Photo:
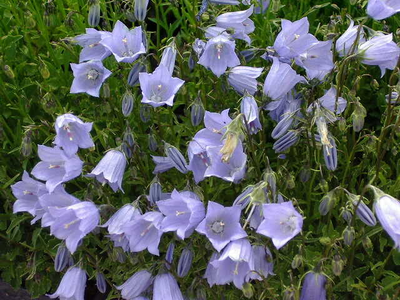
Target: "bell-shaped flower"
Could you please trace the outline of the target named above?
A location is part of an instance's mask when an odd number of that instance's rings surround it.
[[[53,299],[58,298],[61,300],[84,300],[84,296],[87,278],[86,272],[78,267],[72,267],[66,272],[61,281],[55,293],[47,296]]]
[[[400,12],[400,2],[397,0],[370,0],[368,1],[367,10],[367,14],[371,17],[376,20],[382,20],[387,18],[399,12]]]
[[[176,47],[174,42],[173,41],[170,45],[163,50],[162,56],[160,64],[161,64],[167,67],[168,70],[172,77],[172,74],[174,70],[177,52]]]
[[[179,238],[184,239],[190,236],[200,222],[204,219],[205,213],[205,209],[203,204],[199,198],[195,193],[188,191],[179,192],[174,189],[170,199],[156,201],[157,206],[165,216],[161,224],[161,229],[163,232],[176,231]]]
[[[207,281],[208,282],[210,287],[211,287],[216,284],[220,284],[222,285],[224,283],[218,283],[221,282],[225,278],[221,278],[223,277],[219,275],[220,270],[221,271],[223,270],[218,269],[213,266],[212,262],[216,260],[220,257],[220,254],[217,252],[213,252],[213,253],[208,264],[205,272],[204,277]]]
[[[316,134],[315,137],[316,141],[321,143],[322,145],[324,159],[327,169],[332,171],[336,170],[338,161],[337,160],[337,150],[335,141],[333,137],[326,130],[326,138],[322,138],[322,134]]]
[[[111,55],[110,51],[100,43],[102,39],[111,35],[111,33],[107,31],[98,31],[93,28],[86,28],[86,33],[75,37],[73,39],[76,43],[84,48],[81,50],[79,60],[80,63],[85,61],[96,60],[102,60]]]
[[[305,276],[301,293],[300,300],[326,300],[326,291],[325,287],[327,280],[326,276],[321,273],[314,272],[310,272]]]
[[[254,10],[254,14],[264,14],[267,10],[270,4],[270,0],[258,0],[258,5]]]
[[[153,171],[153,174],[162,173],[167,171],[172,168],[174,168],[174,164],[169,157],[157,156],[152,156],[152,159],[156,166],[155,167]]]
[[[260,245],[254,245],[253,247],[252,245],[253,267],[252,272],[250,272],[248,276],[252,279],[262,280],[266,278],[270,275],[275,275],[273,272],[273,264],[272,255],[268,247]]]
[[[369,207],[361,200],[357,208],[356,213],[362,222],[368,226],[375,226],[376,224],[376,220],[375,216]],[[357,202],[359,201],[353,201],[353,205],[357,205]]]
[[[111,51],[118,62],[132,63],[142,54],[146,52],[142,37],[143,32],[141,27],[136,27],[131,30],[125,25],[122,22],[118,21],[115,25],[111,35],[102,39],[101,44]]]
[[[108,183],[115,193],[119,189],[123,192],[122,186],[122,182],[125,169],[126,165],[126,160],[125,155],[121,152],[117,150],[109,150],[106,154],[92,171],[92,172],[86,175],[88,177],[93,177],[97,179],[100,183],[104,184]]]
[[[177,273],[178,277],[182,278],[186,276],[189,272],[192,264],[194,254],[192,249],[191,249],[187,247],[185,248],[184,248],[179,259],[177,269]]]
[[[58,247],[57,251],[54,264],[54,268],[56,272],[60,272],[68,265],[72,258],[70,253],[68,249],[62,244]]]
[[[299,137],[300,132],[296,130],[290,130],[276,141],[273,145],[273,149],[276,153],[280,153],[285,151],[295,144],[296,144],[300,137],[300,135]]]
[[[80,202],[67,207],[49,207],[49,212],[54,219],[54,220],[50,227],[50,233],[58,238],[66,241],[66,246],[71,253],[75,252],[80,241],[97,226],[100,220],[99,211],[93,202],[85,201],[84,202]]]
[[[216,250],[219,252],[231,241],[237,240],[247,236],[246,232],[242,228],[239,223],[241,211],[240,206],[225,207],[213,201],[209,201],[208,204],[207,213],[205,219],[200,223],[196,229],[200,234],[206,235]]]
[[[257,82],[256,78],[260,76],[264,68],[258,68],[242,66],[232,68],[229,72],[228,79],[227,79],[229,83],[239,94],[244,95],[246,91],[253,96],[257,91]]]
[[[284,19],[283,18],[281,22],[282,28],[281,32],[277,36],[274,43],[273,48],[277,52],[279,56],[287,59],[291,59],[296,57],[307,50],[312,44],[319,41],[312,35],[308,33],[309,29],[309,24],[308,19],[309,18],[305,17],[297,21],[293,22]]]
[[[136,299],[136,297],[138,297],[142,294],[149,288],[153,281],[153,277],[152,277],[151,273],[146,270],[142,270],[137,272],[133,275],[124,283],[120,286],[115,287],[119,290],[121,290],[121,294],[123,298],[123,299],[130,300]]]
[[[140,85],[142,92],[143,98],[141,102],[148,104],[154,107],[158,107],[164,105],[173,106],[173,102],[175,95],[184,83],[184,81],[176,77],[172,77],[170,72],[168,68],[164,65],[160,64],[152,74],[146,73],[139,73],[139,77]]]
[[[158,246],[160,242],[161,237],[163,233],[161,229],[161,223],[163,219],[163,215],[158,212],[149,212],[145,214],[137,217],[133,220],[125,224],[123,228],[125,235],[129,241],[130,252],[139,252],[144,250],[147,248],[150,253],[154,255],[159,255],[159,251]]]
[[[46,181],[46,187],[50,193],[54,191],[56,187],[63,183],[75,178],[81,174],[82,170],[83,162],[79,159],[77,155],[73,155],[70,157],[67,156],[63,150],[58,147],[53,147],[53,148],[42,145],[38,145],[38,154],[41,161],[33,168],[32,173],[38,179]]]
[[[348,55],[351,49],[353,49],[353,53],[355,53],[358,48],[358,45],[364,42],[365,42],[365,33],[363,29],[364,28],[359,28],[360,25],[354,26],[354,22],[352,19],[348,29],[337,39],[336,44],[335,43],[336,50],[341,57],[346,56]],[[359,35],[358,38],[358,42],[355,46],[354,44],[357,40],[357,35]]]
[[[381,70],[382,78],[385,73],[387,69],[393,70],[396,66],[399,59],[400,53],[400,48],[393,40],[393,34],[378,34],[367,41],[363,43],[359,46],[358,51],[362,63],[369,65],[377,65]]]
[[[296,211],[291,201],[290,202],[263,204],[263,211],[264,219],[261,223],[256,232],[271,238],[274,245],[278,250],[282,247],[290,240],[300,232],[303,224],[303,219],[301,215]]]
[[[74,79],[70,89],[70,93],[86,93],[90,95],[95,97],[99,97],[100,89],[103,83],[112,73],[107,69],[103,65],[101,61],[91,61],[77,64],[72,63],[70,64],[73,71]]]
[[[263,90],[264,94],[269,97],[273,100],[277,100],[284,96],[293,89],[296,84],[304,81],[304,78],[296,73],[296,71],[292,69],[290,65],[285,63],[281,63],[277,57],[273,57],[273,63],[271,68],[266,77]]]
[[[207,43],[204,51],[199,59],[198,63],[208,68],[218,77],[219,77],[225,72],[228,67],[234,67],[239,65],[240,61],[235,52],[235,42],[231,40],[223,34],[219,35],[210,39]]]
[[[93,123],[85,123],[77,117],[71,114],[65,114],[57,117],[55,124],[55,129],[57,134],[55,140],[55,144],[60,147],[62,147],[64,151],[67,156],[75,155],[79,148],[87,148],[94,147],[94,144],[89,133],[92,128]]]
[[[250,37],[247,35],[253,32],[255,28],[254,23],[249,17],[253,14],[253,5],[251,5],[250,8],[244,11],[229,12],[224,14],[219,15],[216,19],[216,26],[227,30],[232,31],[232,37],[236,39],[241,39],[245,41],[249,44],[251,43]]]
[[[318,99],[319,102],[324,108],[337,115],[343,113],[347,106],[347,102],[344,98],[340,97],[339,96],[337,102],[336,100],[337,92],[336,88],[332,86],[329,90],[325,92],[325,93],[322,97]],[[326,121],[330,121],[328,118]]]
[[[31,214],[34,218],[30,223],[33,224],[42,217],[43,214],[41,204],[40,206],[39,197],[40,197],[48,192],[44,184],[31,178],[25,170],[23,173],[22,180],[12,185],[11,187],[13,195],[17,198],[13,205],[13,213],[23,212],[27,212]]]
[[[230,242],[223,251],[220,257],[210,262],[217,271],[220,279],[215,283],[219,285],[228,283],[233,282],[235,286],[239,289],[241,289],[245,281],[248,281],[248,276],[253,268],[252,248],[247,238],[244,238],[236,240]]]
[[[146,19],[148,4],[149,4],[149,0],[136,0],[134,4],[134,15],[136,20],[140,21],[144,21],[145,17]]]
[[[374,205],[374,207],[377,217],[381,224],[383,228],[389,235],[393,239],[394,243],[394,247],[400,250],[400,201],[385,193],[376,188],[374,189],[376,195]]]
[[[258,131],[262,129],[262,127],[259,118],[259,111],[258,106],[253,96],[247,95],[242,99],[241,104],[241,112],[245,117],[245,122],[247,123],[247,127],[251,135],[252,134],[256,134]]]
[[[96,285],[99,292],[103,294],[105,293],[107,289],[107,285],[106,280],[102,272],[96,272]]]
[[[167,272],[168,273],[163,273],[156,276],[154,280],[153,291],[153,300],[184,300],[184,299],[181,292],[177,282],[173,275],[171,273]]]

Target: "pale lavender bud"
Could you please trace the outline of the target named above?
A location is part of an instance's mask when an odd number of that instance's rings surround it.
[[[246,62],[247,63],[254,59],[256,56],[257,51],[256,50],[248,49],[249,50],[244,50],[240,52],[241,57],[243,57]]]
[[[174,242],[170,242],[168,246],[166,254],[165,259],[168,264],[166,264],[166,266],[169,270],[171,265],[173,261],[173,256],[175,248],[175,244]]]
[[[295,144],[299,139],[299,132],[294,130],[290,131],[289,131],[275,142],[273,145],[273,149],[274,149],[276,153],[284,152],[285,151]]]
[[[103,294],[106,292],[107,288],[107,284],[104,276],[103,273],[97,272],[96,275],[96,285],[99,292]]]
[[[134,15],[137,21],[144,21],[145,17],[146,18],[148,3],[149,5],[149,0],[135,0],[134,9]]]
[[[180,151],[175,147],[167,143],[165,143],[165,153],[172,163],[175,168],[179,171],[185,175],[188,171],[187,167],[188,167],[186,160]]]
[[[301,293],[300,300],[326,300],[326,291],[325,287],[327,280],[326,276],[321,273],[317,273],[313,271],[312,271],[305,276]]]
[[[171,45],[165,48],[162,54],[162,58],[160,64],[164,65],[168,70],[171,76],[174,70],[177,52],[174,41],[173,43],[172,41]]]
[[[140,111],[139,110],[140,119],[145,123],[149,122],[151,119],[152,112],[151,107],[150,105],[145,104],[141,104]]]
[[[56,258],[55,256],[54,268],[56,272],[61,272],[68,264],[71,256],[69,250],[62,244],[58,247],[57,251]]]
[[[343,238],[345,245],[350,246],[352,243],[355,237],[355,231],[353,227],[347,226],[343,232]]]
[[[88,22],[89,26],[94,27],[98,26],[100,21],[100,5],[99,3],[95,3],[89,7]]]
[[[259,130],[263,129],[262,128],[259,117],[259,109],[257,104],[253,96],[252,96],[248,94],[244,97],[241,102],[241,112],[245,117],[245,121],[250,134],[256,134]]]
[[[61,299],[71,299],[82,300],[84,299],[84,295],[86,284],[87,277],[85,271],[77,267],[73,267],[68,269],[68,270],[63,277],[55,293],[47,296],[53,299],[58,297]]]
[[[205,112],[205,110],[200,97],[197,97],[194,101],[191,107],[191,122],[193,126],[197,126],[200,125],[204,118]]]
[[[203,13],[205,13],[208,7],[209,1],[210,0],[202,0],[202,3],[198,13],[196,16],[196,20],[199,21],[200,21],[201,15],[202,17]]]
[[[193,257],[193,253],[192,249],[188,248],[184,248],[179,259],[177,269],[177,273],[178,277],[182,278],[186,276],[188,274],[192,264]]]
[[[319,207],[319,211],[322,216],[324,216],[334,207],[336,200],[334,196],[334,191],[331,191],[324,195],[322,199]]]
[[[154,135],[152,134],[150,134],[148,140],[148,146],[150,150],[154,152],[157,151],[158,147],[158,145],[157,140],[156,140]]]
[[[349,209],[344,209],[341,214],[342,217],[349,225],[351,221],[353,216],[351,212],[352,211],[347,210]]]
[[[132,93],[130,91],[126,91],[123,96],[122,101],[122,112],[125,117],[128,117],[131,113],[133,109],[134,103],[134,101]]]
[[[359,204],[358,205],[356,212],[357,216],[359,217],[362,222],[368,226],[375,226],[376,224],[376,219],[373,213],[365,203],[361,200]],[[352,199],[352,202],[354,206],[356,206],[358,202],[358,199]]]
[[[134,86],[139,83],[139,73],[144,72],[146,72],[146,68],[145,65],[140,62],[137,62],[132,68],[129,73],[127,81],[130,86]]]
[[[149,196],[148,198],[151,204],[154,205],[158,202],[157,201],[161,200],[162,194],[162,188],[159,182],[157,181],[155,182],[153,182],[150,186],[149,192]]]

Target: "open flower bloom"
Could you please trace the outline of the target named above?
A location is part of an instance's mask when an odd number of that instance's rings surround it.
[[[303,219],[301,215],[296,211],[291,201],[277,204],[276,203],[268,204],[263,204],[263,211],[264,219],[258,227],[257,232],[261,234],[271,238],[274,245],[277,249],[279,249],[300,232],[303,224]]]
[[[397,0],[370,0],[368,1],[367,10],[367,14],[376,20],[381,20],[389,17],[399,12],[400,12],[400,2]]]
[[[80,63],[85,61],[94,60],[102,60],[111,55],[111,52],[105,47],[100,42],[102,39],[111,35],[111,33],[107,31],[98,31],[93,28],[86,28],[86,33],[75,37],[73,39],[76,43],[84,48],[81,50],[79,60]]]
[[[239,223],[241,211],[240,206],[225,207],[213,201],[209,201],[208,204],[207,213],[205,219],[200,223],[196,229],[200,234],[206,235],[216,250],[219,252],[231,241],[237,240],[247,236],[246,232],[242,228]]]
[[[182,300],[184,299],[181,292],[177,282],[176,280],[172,274],[168,272],[169,273],[163,273],[156,276],[154,280],[153,291],[153,300]]]
[[[117,21],[111,35],[102,39],[101,44],[111,51],[118,62],[132,63],[142,54],[146,52],[145,46],[144,46],[142,38],[142,29],[140,26],[133,29],[129,31],[128,27],[121,22]]]
[[[80,268],[76,267],[72,267],[66,272],[61,281],[58,288],[55,293],[51,295],[46,295],[53,299],[59,297],[60,300],[84,300],[84,295],[86,284],[87,277],[85,271]]]
[[[58,238],[66,241],[66,246],[71,253],[75,252],[80,241],[98,225],[100,218],[99,212],[96,206],[92,202],[84,201],[65,207],[49,207],[49,212],[54,219],[53,223],[50,226],[50,233]]]
[[[327,280],[325,275],[318,273],[314,272],[310,272],[305,276],[301,293],[300,300],[326,300],[326,292],[325,285]]]
[[[94,147],[94,144],[89,133],[92,128],[93,123],[85,123],[77,117],[71,114],[65,114],[57,117],[55,124],[55,129],[57,134],[55,140],[56,145],[63,148],[64,152],[69,156],[71,156],[77,152],[78,148],[87,148]]]
[[[173,106],[173,102],[175,95],[184,83],[184,81],[176,77],[172,77],[170,72],[168,68],[164,65],[160,64],[152,74],[146,73],[139,73],[139,77],[140,85],[142,92],[143,98],[141,102],[148,104],[154,107],[158,107],[164,105]]]
[[[107,69],[103,65],[101,61],[90,61],[85,63],[76,64],[72,63],[70,64],[73,71],[74,79],[72,85],[70,89],[70,93],[86,93],[90,95],[95,97],[99,97],[100,89],[102,84],[112,73]]]
[[[161,228],[163,232],[176,231],[179,238],[184,239],[190,236],[199,223],[204,219],[205,213],[204,205],[195,193],[188,191],[179,192],[174,189],[170,199],[156,201],[157,206],[165,216],[161,224]]]
[[[239,65],[240,61],[235,52],[235,42],[231,40],[224,34],[219,35],[210,39],[207,43],[204,51],[199,59],[198,63],[208,68],[218,77],[219,77],[225,72],[228,67],[234,67]]]
[[[126,165],[126,160],[125,156],[122,152],[115,150],[109,150],[106,154],[98,164],[92,171],[92,172],[86,175],[88,177],[95,177],[100,183],[104,184],[108,183],[115,193],[119,189],[123,192],[122,186],[122,182],[125,169]]]
[[[275,275],[273,272],[273,266],[272,255],[268,247],[259,245],[254,245],[253,247],[252,245],[253,267],[253,271],[256,271],[254,272],[249,272],[248,277],[252,279],[263,280],[263,278],[267,278],[270,275]]]
[[[241,113],[243,113],[245,117],[245,121],[247,124],[250,134],[254,134],[263,128],[262,127],[259,118],[259,111],[258,106],[253,96],[246,96],[242,99],[241,106]]]
[[[137,272],[132,276],[124,283],[120,286],[115,287],[119,290],[121,290],[121,294],[123,298],[128,300],[135,299],[138,297],[147,290],[152,283],[153,282],[153,278],[151,274],[151,273],[146,270],[142,270]]]
[[[79,159],[77,155],[73,155],[70,157],[66,156],[63,150],[58,147],[53,147],[53,148],[42,145],[38,145],[38,154],[41,161],[33,168],[32,173],[38,179],[46,181],[46,187],[50,193],[54,191],[56,187],[63,183],[75,178],[81,174],[83,162]]]
[[[361,25],[354,26],[354,22],[352,19],[348,29],[339,37],[335,45],[337,53],[338,52],[340,56],[344,56],[348,55],[350,50],[353,48],[353,53],[355,53],[358,48],[358,45],[364,42],[365,42],[365,33],[362,27],[360,30],[359,27]],[[360,31],[359,35],[359,39],[357,45],[354,45],[355,41],[356,42],[358,31]]]
[[[374,206],[377,217],[382,226],[385,230],[390,236],[393,240],[395,245],[393,246],[400,251],[400,201],[396,199],[389,195],[383,193],[377,197],[374,203]]]
[[[229,71],[228,80],[229,83],[239,94],[244,95],[246,91],[253,96],[257,91],[257,82],[256,78],[260,76],[264,68],[258,68],[242,66],[238,66],[233,68]]]

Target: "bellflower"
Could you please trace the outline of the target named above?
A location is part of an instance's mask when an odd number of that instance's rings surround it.
[[[136,0],[134,4],[134,15],[137,21],[144,21],[145,17],[146,19],[148,4],[149,4],[149,0]]]
[[[248,276],[247,276],[253,268],[252,248],[247,238],[244,238],[236,240],[230,242],[223,251],[220,257],[210,262],[217,270],[220,278],[216,284],[225,284],[231,282],[239,289],[241,289]]]
[[[109,70],[104,67],[101,61],[91,61],[78,64],[71,63],[70,65],[73,71],[74,79],[72,85],[70,89],[70,93],[86,93],[94,97],[99,97],[99,94],[102,83],[112,74]]]
[[[54,221],[50,227],[50,233],[58,238],[66,241],[66,246],[71,253],[75,252],[80,241],[98,225],[100,218],[99,212],[96,206],[91,202],[86,201],[77,203],[67,207],[49,207],[49,212],[54,219]]]
[[[172,74],[174,70],[177,52],[176,47],[174,41],[171,45],[165,48],[162,54],[162,56],[160,64],[161,64],[167,67],[168,70],[172,77]]]
[[[154,280],[153,291],[153,300],[184,300],[184,299],[181,292],[177,282],[173,275],[172,274],[168,272],[169,273],[165,273],[157,275]]]
[[[336,98],[337,92],[336,88],[332,86],[329,90],[325,92],[325,93],[322,97],[318,99],[319,102],[324,108],[337,115],[343,113],[346,108],[347,104],[347,102],[344,98],[340,97],[339,96],[336,104]],[[329,121],[331,120],[326,120]]]
[[[133,29],[129,31],[128,27],[121,22],[117,21],[111,34],[109,37],[106,37],[101,40],[101,44],[111,51],[118,62],[132,63],[142,54],[146,52],[142,37],[142,29],[140,26]]]
[[[212,3],[214,4],[231,5],[236,5],[240,3],[238,0],[209,0],[211,4]]]
[[[220,257],[220,254],[214,251],[207,266],[204,276],[204,278],[206,278],[209,285],[211,287],[216,284],[224,284],[222,283],[224,279],[223,277],[219,275],[219,273],[221,270],[222,269],[218,269],[213,266],[212,262],[216,260]]]
[[[303,219],[301,215],[296,211],[291,201],[277,204],[275,203],[267,204],[263,204],[263,211],[264,219],[261,223],[256,232],[271,238],[274,245],[277,249],[279,249],[300,232],[303,224]]]
[[[85,61],[96,60],[102,60],[111,55],[111,52],[100,43],[102,39],[111,35],[111,33],[107,31],[98,31],[93,28],[86,28],[86,33],[75,37],[73,39],[76,43],[84,48],[81,50],[79,60],[80,63]]]
[[[290,130],[276,141],[273,145],[273,149],[276,153],[280,153],[285,151],[295,144],[296,144],[300,137],[300,135],[299,137],[300,132],[296,130]]]
[[[334,138],[328,134],[327,137],[327,142],[323,143],[320,135],[315,135],[316,140],[322,143],[322,144],[324,160],[326,165],[327,169],[332,171],[336,170],[337,166],[337,151],[336,144]]]
[[[92,128],[93,123],[85,123],[77,117],[71,114],[65,114],[57,117],[55,124],[55,129],[57,134],[55,140],[55,144],[60,147],[62,147],[66,155],[69,156],[75,155],[79,148],[87,148],[94,147],[94,144],[89,133]]]
[[[64,151],[57,147],[53,147],[53,148],[42,145],[38,145],[38,154],[41,161],[33,168],[32,173],[38,179],[46,181],[46,187],[50,193],[53,192],[56,187],[63,183],[75,178],[81,174],[83,162],[79,159],[77,155],[72,155],[71,157],[67,157]]]
[[[54,264],[54,268],[56,272],[60,272],[65,268],[72,258],[69,251],[68,250],[62,243],[58,248],[57,251]]]
[[[307,78],[312,79],[317,76],[318,76],[319,72],[323,72],[326,74],[332,70],[334,66],[333,59],[333,55],[331,49],[332,41],[315,42],[304,52],[299,55],[296,59],[296,63],[307,71]]]
[[[228,79],[229,84],[240,94],[244,95],[246,91],[253,96],[257,91],[257,82],[256,78],[260,76],[264,68],[258,68],[242,66],[232,68],[229,72]]]
[[[127,204],[120,208],[105,224],[98,226],[101,227],[106,227],[108,228],[108,232],[111,234],[119,235],[124,233],[123,226],[128,222],[135,219],[137,217],[141,215],[141,214],[138,208],[131,204]]]
[[[228,67],[234,67],[240,64],[240,61],[235,52],[235,42],[230,40],[229,38],[222,34],[210,39],[207,43],[204,51],[199,59],[198,63],[208,68],[218,77],[219,77],[225,72]]]
[[[216,18],[216,26],[221,28],[228,29],[233,31],[232,36],[233,38],[245,40],[249,45],[251,41],[248,35],[253,32],[255,28],[254,23],[249,17],[253,14],[253,6],[252,4],[248,10],[242,11],[231,12],[220,15]]]
[[[393,239],[394,243],[394,247],[400,251],[400,201],[385,193],[376,188],[374,190],[376,195],[374,205],[374,207],[377,217],[381,224],[383,228],[389,235]]]
[[[354,22],[352,19],[348,29],[340,36],[336,42],[336,50],[341,57],[346,56],[348,55],[350,50],[353,48],[353,53],[356,53],[355,52],[358,47],[358,45],[365,42],[365,33],[363,29],[364,28],[359,29],[360,25],[354,26]],[[360,30],[359,37],[359,39],[357,45],[354,45],[355,41],[356,43],[357,35],[359,30]]]
[[[241,113],[243,113],[245,117],[245,122],[247,122],[247,125],[250,132],[250,134],[254,134],[263,128],[262,127],[259,118],[259,111],[258,106],[254,98],[255,97],[248,95],[250,96],[246,96],[242,99],[241,106]]]
[[[261,279],[266,278],[270,275],[275,275],[273,272],[273,266],[272,255],[268,247],[260,245],[255,245],[257,246],[252,246],[252,253],[254,266],[252,270],[256,272],[250,272],[247,276],[252,279],[263,280]]]
[[[115,193],[119,189],[123,192],[122,186],[122,182],[126,164],[126,160],[125,155],[121,152],[117,150],[109,150],[97,165],[92,171],[92,172],[86,175],[88,177],[93,177],[97,179],[100,183],[104,184],[108,183]]]
[[[13,213],[22,212],[27,212],[31,214],[34,218],[30,223],[33,224],[43,216],[42,208],[39,201],[39,197],[47,193],[46,186],[42,183],[31,178],[25,170],[23,173],[22,180],[16,183],[11,186],[12,192],[17,199],[13,205]]]
[[[400,2],[397,0],[370,0],[368,1],[367,10],[367,14],[376,20],[380,20],[385,19],[399,12],[400,12]]]
[[[177,273],[178,277],[182,278],[186,276],[189,272],[192,264],[194,254],[192,249],[191,249],[187,247],[185,248],[184,248],[179,259],[177,269]]]
[[[169,157],[157,156],[152,156],[152,159],[156,166],[155,167],[153,171],[153,174],[161,173],[165,172],[174,167],[174,164]]]
[[[51,295],[46,295],[53,299],[58,297],[61,300],[84,300],[84,295],[86,284],[87,277],[85,271],[78,267],[73,267],[68,269],[68,270],[63,277],[60,283],[58,288],[55,293]]]
[[[146,270],[142,270],[137,272],[132,276],[124,283],[120,286],[115,287],[119,290],[121,290],[121,294],[123,298],[128,300],[135,299],[135,297],[138,297],[147,290],[152,283],[153,282],[153,278],[151,274],[151,273]]]
[[[197,38],[196,38],[192,46],[193,50],[194,50],[198,57],[198,58],[201,57],[204,52],[206,45],[207,44],[203,41]]]
[[[158,107],[164,105],[173,106],[173,100],[176,94],[180,88],[184,83],[184,81],[176,77],[172,77],[170,72],[168,68],[164,65],[160,64],[152,74],[144,73],[139,73],[139,79],[140,85],[142,92],[143,98],[141,102],[148,104],[154,107]]]
[[[356,213],[362,222],[368,226],[375,226],[376,224],[376,219],[373,213],[365,203],[361,200],[357,208]],[[356,206],[358,202],[358,199],[352,201],[353,205]]]
[[[206,235],[216,250],[219,252],[231,241],[237,240],[247,236],[246,232],[241,227],[239,222],[240,218],[241,210],[239,206],[225,207],[213,201],[209,201],[208,204],[207,213],[205,219],[200,223],[196,229],[200,234]]]
[[[259,6],[255,7],[254,12],[254,14],[264,14],[267,10],[270,4],[270,0],[265,0],[267,1],[261,0],[259,0],[257,1]]]
[[[273,63],[271,68],[265,80],[263,91],[265,95],[269,97],[273,100],[278,100],[289,92],[298,83],[304,81],[304,78],[296,73],[296,71],[292,69],[290,65],[280,62],[278,58],[273,57]]]
[[[380,34],[373,37],[359,46],[358,51],[362,63],[369,65],[377,65],[381,70],[382,78],[385,73],[387,69],[393,70],[396,66],[399,59],[400,53],[400,49],[393,40],[393,34],[384,35],[386,34]]]
[[[187,191],[179,192],[174,189],[171,195],[171,198],[166,200],[160,200],[156,202],[157,205],[160,210],[165,216],[161,224],[161,230],[165,232],[176,231],[179,238],[184,239],[190,236],[199,223],[204,219],[205,213],[204,205],[195,193]]]
[[[297,21],[293,22],[288,20],[282,19],[282,30],[277,36],[274,43],[273,47],[279,56],[287,59],[291,59],[296,57],[307,50],[309,46],[318,41],[314,36],[308,33],[309,29],[309,24],[308,19],[309,18],[305,17]]]
[[[325,286],[327,281],[326,276],[321,273],[311,272],[305,276],[301,293],[300,300],[326,300],[326,291]]]
[[[124,232],[126,236],[129,241],[130,251],[133,252],[138,252],[142,251],[147,248],[150,253],[154,255],[159,255],[159,251],[158,247],[162,235],[161,224],[163,217],[162,213],[156,212],[149,212],[145,214],[137,217],[133,220],[127,223],[123,227]]]

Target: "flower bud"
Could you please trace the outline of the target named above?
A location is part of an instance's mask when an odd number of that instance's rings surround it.
[[[46,64],[45,63],[41,61],[41,63],[39,65],[39,70],[41,74],[44,79],[48,79],[50,77],[50,73],[48,69]]]
[[[160,63],[166,67],[171,75],[172,75],[173,71],[174,71],[176,58],[177,53],[176,46],[174,41],[172,41],[169,46],[168,46],[163,50],[162,57]]]
[[[109,85],[108,83],[104,83],[102,87],[102,97],[107,99],[110,98],[111,94]]]
[[[370,250],[373,249],[373,245],[371,239],[367,236],[363,238],[362,242],[363,246],[366,250]]]
[[[343,237],[345,245],[350,246],[352,243],[355,237],[355,231],[353,227],[347,226],[343,232]]]
[[[293,260],[292,259],[291,267],[294,269],[296,269],[300,267],[303,263],[303,258],[300,254],[296,254]]]
[[[376,224],[376,219],[373,213],[365,203],[361,200],[359,195],[356,195],[349,193],[348,196],[354,206],[354,208],[357,207],[356,213],[360,220],[368,226],[375,226]]]
[[[256,57],[256,53],[258,53],[254,50],[250,49],[246,50],[244,50],[240,52],[241,57],[243,57],[243,58],[246,62],[247,63],[249,62]]]
[[[131,148],[125,143],[123,143],[121,147],[122,147],[122,150],[125,155],[127,158],[131,158],[133,153]]]
[[[94,3],[96,4],[92,4],[89,8],[88,22],[89,26],[94,27],[98,26],[100,21],[100,4],[98,3]]]
[[[176,169],[185,175],[188,171],[187,166],[188,168],[188,166],[184,157],[180,151],[175,147],[167,143],[165,143],[165,147],[164,148],[166,156],[171,159],[171,161]]]
[[[311,176],[311,172],[309,166],[305,166],[301,171],[299,177],[300,177],[300,181],[304,183],[308,181],[309,180]]]
[[[342,132],[346,130],[346,119],[344,118],[339,118],[338,125],[339,130],[342,131]]]
[[[295,184],[294,177],[292,174],[288,173],[286,177],[286,186],[288,189],[292,189],[295,188]]]
[[[158,147],[158,144],[153,134],[150,134],[149,136],[148,143],[149,149],[154,152],[157,151]]]
[[[128,127],[124,134],[123,140],[128,146],[133,147],[135,144],[135,142],[133,134],[130,128]]]
[[[342,217],[349,225],[352,219],[352,212],[350,210],[346,209],[344,209],[341,214]]]
[[[319,207],[319,211],[322,216],[325,216],[335,205],[336,200],[334,196],[334,191],[331,191],[324,195],[322,199]]]
[[[242,291],[244,296],[248,299],[252,298],[254,294],[254,289],[251,283],[247,282],[245,282],[242,287]]]
[[[140,21],[144,21],[144,20],[146,17],[149,0],[135,0],[134,9],[134,15],[136,19],[136,20]]]
[[[31,137],[29,132],[27,132],[22,141],[21,148],[21,152],[24,157],[29,157],[32,152],[32,148]]]
[[[173,256],[175,247],[175,243],[174,242],[170,242],[168,247],[167,250],[165,259],[167,263],[166,265],[167,269],[170,269],[170,267],[173,261]]]
[[[390,94],[391,95],[390,100],[390,104],[394,105],[395,104],[400,104],[399,93],[394,91]],[[385,94],[385,99],[386,103],[389,103],[389,95],[388,93],[386,96]]]
[[[361,103],[357,101],[355,104],[355,108],[352,114],[353,128],[354,131],[357,132],[361,131],[364,125],[364,120],[367,114],[367,111]]]
[[[128,117],[131,113],[134,105],[134,101],[133,96],[131,92],[127,90],[124,94],[122,100],[122,112],[125,117]]]
[[[15,76],[14,73],[9,65],[4,65],[3,69],[5,73],[10,79],[14,79]]]
[[[97,272],[96,275],[96,285],[99,292],[104,294],[106,292],[107,286],[105,278],[103,274],[99,272]]]
[[[177,269],[177,273],[178,277],[182,278],[186,276],[188,274],[192,264],[193,256],[193,251],[189,248],[184,248],[181,254],[178,264]]]
[[[332,269],[333,273],[337,276],[340,276],[342,271],[344,267],[344,262],[341,258],[340,255],[334,255],[332,262]]]
[[[146,104],[142,104],[140,108],[140,119],[145,123],[149,122],[151,119],[151,106]]]
[[[276,173],[269,167],[271,166],[267,166],[266,170],[263,176],[263,180],[268,183],[268,187],[269,193],[270,191],[273,196],[276,194]]]
[[[373,89],[378,90],[379,88],[379,84],[377,80],[375,79],[373,79],[370,84]]]
[[[327,279],[326,276],[321,273],[312,271],[312,272],[307,273],[307,274],[304,279],[301,293],[300,300],[322,299],[326,299],[326,291],[325,287]]]
[[[149,195],[148,199],[152,205],[155,205],[157,201],[159,201],[161,198],[162,192],[162,188],[159,182],[158,181],[154,181],[156,182],[151,183],[149,191]]]
[[[191,53],[188,60],[188,66],[191,73],[194,69],[196,63],[195,62],[194,57],[193,59],[193,54]]]
[[[146,68],[144,64],[140,62],[139,62],[135,64],[130,71],[127,81],[130,86],[134,86],[139,83],[139,73],[147,71],[146,70]]]
[[[196,16],[196,19],[199,23],[200,19],[203,19],[202,16],[206,11],[208,7],[209,1],[210,0],[202,0],[202,3],[198,13]]]
[[[201,100],[200,97],[197,97],[193,103],[191,107],[191,122],[193,126],[197,126],[200,125],[204,118],[205,112],[205,110]]]
[[[294,288],[295,287],[288,287],[284,292],[283,296],[283,300],[296,300],[296,292]]]
[[[56,272],[61,272],[67,265],[71,256],[69,251],[64,245],[60,245],[58,248],[54,264],[54,268]]]

